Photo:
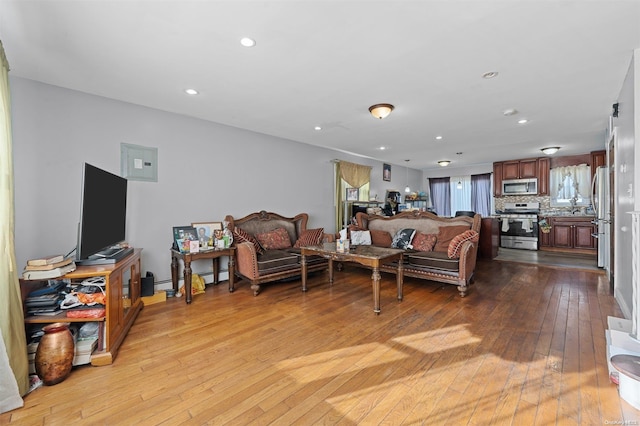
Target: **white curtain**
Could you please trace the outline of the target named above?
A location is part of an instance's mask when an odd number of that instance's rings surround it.
[[[457,211],[471,211],[471,176],[452,176],[450,179],[451,209],[451,214],[454,216]]]
[[[562,167],[557,167],[550,170],[551,199],[552,205],[568,205],[573,199],[577,205],[587,205],[590,201],[591,179],[591,172],[590,167],[586,164],[575,165]]]
[[[28,364],[21,295],[16,267],[14,244],[14,204],[10,104],[10,96],[8,78],[9,67],[1,41],[0,44],[0,202],[0,333],[2,341],[0,348],[4,353],[0,354],[0,413],[23,406],[23,402],[20,396],[26,394],[29,388],[28,373]]]

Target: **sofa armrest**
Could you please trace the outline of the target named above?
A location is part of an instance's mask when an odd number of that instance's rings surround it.
[[[469,241],[465,241],[462,246],[461,249],[459,265],[459,272],[460,278],[465,280],[466,283],[471,278],[476,266],[477,248],[477,243]]]
[[[237,244],[236,249],[236,270],[242,275],[250,279],[257,279],[259,276],[257,261],[257,254],[252,243],[246,242]]]

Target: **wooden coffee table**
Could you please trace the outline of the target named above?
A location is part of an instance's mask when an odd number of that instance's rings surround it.
[[[302,290],[307,291],[306,283],[307,277],[307,271],[306,256],[315,255],[328,259],[329,263],[329,281],[333,284],[333,261],[346,262],[354,262],[372,268],[372,275],[374,306],[374,313],[380,314],[380,265],[392,262],[397,260],[398,264],[396,277],[397,285],[397,299],[402,302],[403,296],[402,290],[403,284],[403,258],[404,250],[371,246],[361,246],[353,247],[349,250],[344,252],[338,252],[336,248],[336,243],[323,243],[325,244],[303,247],[301,248],[302,286]]]

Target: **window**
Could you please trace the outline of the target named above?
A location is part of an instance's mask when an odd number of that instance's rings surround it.
[[[581,165],[558,167],[550,170],[550,181],[551,189],[550,206],[555,207],[590,206],[591,173],[590,168],[586,163]]]

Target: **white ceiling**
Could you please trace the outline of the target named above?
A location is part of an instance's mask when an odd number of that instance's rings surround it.
[[[501,160],[540,156],[544,146],[561,146],[560,155],[580,154],[604,147],[605,130],[635,49],[640,47],[640,1],[444,1],[148,1],[59,1],[1,0],[0,5],[0,33],[13,75],[310,144],[341,150],[395,164],[423,169],[438,168],[436,160],[450,159],[453,167],[486,164]],[[397,107],[387,119],[378,120],[369,115],[368,106],[385,101]],[[243,48],[238,41],[246,35],[258,41],[254,48]],[[497,78],[484,79],[480,76],[487,71],[499,71]],[[508,117],[502,114],[508,108],[516,108],[520,114]],[[196,97],[184,94],[186,87],[201,91]],[[519,118],[529,118],[529,124],[517,125]]]

